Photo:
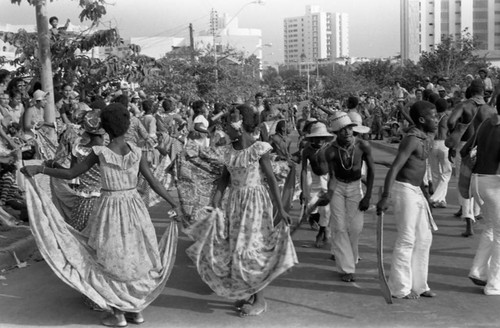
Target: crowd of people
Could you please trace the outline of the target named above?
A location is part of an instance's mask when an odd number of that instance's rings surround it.
[[[474,221],[483,218],[487,223],[468,277],[488,295],[500,295],[500,222],[497,209],[498,151],[495,140],[500,112],[495,92],[481,70],[477,79],[471,78],[463,89],[446,90],[445,79],[437,79],[434,85],[427,77],[410,92],[396,82],[389,95],[361,93],[342,100],[313,99],[305,105],[279,100],[274,104],[261,92],[248,102],[208,103],[200,99],[188,102],[175,95],[135,90],[125,81],[109,85],[93,95],[79,89],[76,81],[57,86],[54,96],[43,91],[40,84],[20,77],[11,78],[8,71],[0,71],[0,189],[0,204],[21,212],[20,218],[31,225],[39,248],[46,261],[62,280],[83,294],[84,303],[95,310],[111,312],[102,321],[103,325],[124,327],[129,322],[140,324],[145,320],[141,312],[162,292],[175,260],[178,220],[193,243],[187,251],[203,281],[219,296],[236,300],[235,307],[242,317],[259,315],[267,310],[264,288],[298,262],[291,236],[289,211],[295,198],[300,199],[304,215],[317,234],[314,243],[319,248],[330,242],[331,253],[341,280],[347,282],[356,281],[356,266],[360,259],[358,245],[364,222],[364,212],[371,207],[376,165],[389,166],[381,198],[376,206],[378,213],[387,210],[389,199],[393,200],[398,235],[393,249],[389,286],[393,297],[407,299],[437,296],[426,283],[433,230],[438,229],[432,217],[432,208],[446,208],[448,185],[454,168],[461,180],[466,179],[461,167],[473,148],[477,156],[477,164],[473,167],[468,192],[459,195],[460,215],[466,222],[464,237],[473,236]],[[171,207],[167,217],[170,223],[158,243],[148,209],[162,199]],[[373,160],[370,139],[400,144],[394,163]],[[47,109],[47,97],[55,97],[55,108]],[[300,136],[296,146],[289,137],[293,130]],[[46,110],[55,111],[55,122],[47,120]],[[40,174],[51,177],[49,185],[43,185]],[[170,195],[177,190],[179,202]],[[497,104],[497,111],[486,103]]]

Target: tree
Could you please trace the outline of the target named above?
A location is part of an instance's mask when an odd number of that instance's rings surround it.
[[[279,74],[277,69],[271,66],[269,66],[264,69],[262,77],[262,85],[266,87],[270,92],[272,94],[276,94],[283,88],[284,84],[283,85],[283,80]]]
[[[22,58],[23,62],[32,59],[32,65],[26,65],[38,73],[41,79],[43,89],[51,94],[48,100],[48,105],[45,109],[44,114],[45,121],[51,123],[55,123],[55,111],[53,85],[52,63],[50,37],[48,26],[48,22],[46,0],[27,0],[28,3],[35,6],[36,10],[37,37],[38,45],[17,44],[13,43],[15,46],[19,46],[25,50],[29,50]],[[80,0],[79,5],[82,9],[80,16],[80,20],[90,19],[95,24],[106,12],[104,5],[105,0]],[[13,39],[18,41],[21,40],[14,35],[9,34],[3,40],[10,43]],[[95,37],[91,36],[89,41],[98,41],[103,39],[102,34]],[[24,40],[29,43],[33,41],[33,36],[25,35]],[[83,40],[79,46],[84,48],[92,43],[82,42],[87,40]],[[11,3],[20,5],[21,0],[11,0]],[[64,53],[65,49],[55,49]],[[52,136],[55,137],[54,132]]]
[[[425,75],[432,76],[436,75],[442,77],[447,77],[450,83],[455,84],[461,84],[467,74],[476,74],[479,68],[483,67],[487,67],[491,64],[486,60],[486,56],[480,56],[475,53],[478,48],[478,42],[465,29],[463,32],[464,36],[455,38],[451,35],[443,38],[441,43],[436,46],[434,50],[427,52],[423,52],[420,58],[419,63]]]
[[[359,65],[354,71],[356,75],[362,77],[367,80],[374,83],[381,88],[393,85],[395,80],[398,79],[397,73],[397,66],[388,60],[377,59],[368,62],[364,62]]]

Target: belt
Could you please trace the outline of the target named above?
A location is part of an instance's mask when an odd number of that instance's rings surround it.
[[[351,180],[344,179],[336,177],[335,177],[337,181],[344,183],[349,183],[356,182],[360,180],[360,178]]]

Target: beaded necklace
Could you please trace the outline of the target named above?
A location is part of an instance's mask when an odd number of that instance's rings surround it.
[[[348,171],[352,170],[354,162],[354,150],[355,148],[353,144],[352,146],[347,149],[345,149],[339,146],[338,148],[337,146],[338,154],[340,158],[341,165],[344,170]],[[348,168],[345,166],[342,154],[340,151],[342,149],[347,154],[346,159],[349,164],[350,162],[350,166]],[[352,148],[351,154],[349,154],[349,148]]]

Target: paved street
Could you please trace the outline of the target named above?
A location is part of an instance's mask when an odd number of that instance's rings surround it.
[[[328,248],[318,249],[311,246],[316,233],[305,225],[293,236],[300,263],[288,273],[273,282],[267,289],[268,311],[260,317],[250,318],[239,318],[232,307],[232,302],[216,296],[200,279],[184,251],[191,243],[181,233],[175,267],[163,293],[145,312],[147,322],[142,327],[247,327],[257,325],[263,327],[494,327],[500,326],[500,297],[484,296],[479,288],[475,286],[466,278],[478,240],[478,235],[467,239],[460,236],[464,224],[451,215],[457,210],[455,184],[448,199],[452,205],[447,209],[435,210],[435,217],[440,229],[434,235],[431,258],[429,280],[430,287],[439,294],[435,299],[403,300],[394,300],[394,304],[388,306],[380,294],[377,276],[375,246],[376,237],[374,211],[365,214],[365,225],[360,244],[362,260],[359,264],[356,283],[346,283],[341,281],[331,260]],[[60,281],[43,261],[30,263],[27,268],[13,270],[3,274],[6,279],[0,281],[0,327],[22,327],[43,326],[48,327],[71,326],[99,327],[100,313],[93,312],[84,306],[80,295]],[[386,216],[385,265],[388,272],[390,263],[390,253],[395,237],[394,217],[390,211]],[[164,226],[163,220],[164,208],[160,205],[152,209],[152,215],[159,232]],[[377,188],[381,183],[387,169],[377,166],[376,179]],[[386,153],[374,150],[377,159],[392,158]],[[476,227],[476,233],[481,232],[480,222]],[[297,205],[292,215],[298,216]]]

